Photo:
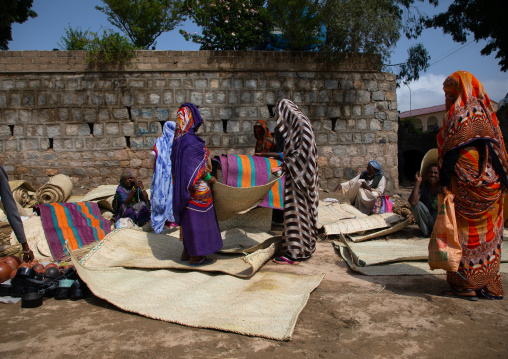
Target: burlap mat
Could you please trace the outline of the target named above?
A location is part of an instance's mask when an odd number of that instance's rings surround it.
[[[51,255],[45,234],[42,224],[41,218],[37,216],[33,216],[24,221],[23,220],[23,225],[26,239],[28,244],[30,248],[34,254],[34,258],[39,261],[52,261],[53,259]],[[11,233],[10,242],[11,245],[15,245],[19,243],[18,242],[14,234],[15,233]]]
[[[395,233],[409,226],[411,222],[410,218],[405,220],[405,221],[398,223],[391,227],[385,229],[368,231],[362,234],[354,233],[356,234],[348,234],[348,238],[355,242],[362,242],[371,239],[389,235],[390,234]]]
[[[353,219],[356,218],[363,218],[368,216],[361,212],[349,203],[331,203],[323,201],[319,201],[318,214],[317,224],[319,228],[332,225],[341,220],[349,218]]]
[[[104,199],[115,195],[118,185],[101,185],[87,193],[83,196],[82,201],[86,202],[89,201],[93,201],[101,199]]]
[[[68,176],[62,174],[58,174],[50,178],[48,182],[37,191],[36,196],[37,202],[41,204],[46,203],[54,203],[65,202],[70,196],[72,192],[73,188],[72,182]]]
[[[352,270],[366,275],[373,276],[416,275],[432,274],[437,275],[446,274],[445,270],[431,270],[427,262],[428,252],[428,239],[424,238],[409,240],[392,239],[387,241],[370,241],[359,243],[355,243],[348,241],[343,237],[341,242],[334,240],[332,243]],[[508,247],[502,243],[500,270],[503,273],[508,273]]]
[[[165,268],[195,270],[209,272],[220,272],[240,277],[251,277],[267,261],[272,257],[277,249],[277,244],[272,242],[265,242],[266,244],[253,253],[244,256],[232,255],[213,254],[207,257],[214,259],[214,263],[203,266],[191,266],[188,261],[181,261],[180,256],[183,249],[182,243],[178,239],[162,234],[157,234],[134,229],[125,228],[113,231],[109,234],[81,260],[82,264],[88,268],[120,267],[139,268]]]
[[[311,293],[320,283],[325,275],[302,276],[282,273],[260,272],[248,280],[228,275],[209,274],[197,271],[180,271],[164,269],[154,270],[131,269],[118,267],[112,268],[97,267],[91,268],[85,266],[74,257],[72,260],[81,278],[95,295],[124,310],[136,313],[150,318],[162,320],[192,327],[207,328],[279,340],[290,340],[298,317],[305,306]]]
[[[240,187],[240,188],[228,186],[218,182],[214,182],[211,187],[214,205],[218,220],[223,221],[240,214],[244,213],[253,208],[258,206],[264,199],[273,185],[280,177],[272,176],[271,180],[266,184],[261,186],[247,187]]]
[[[9,181],[9,183],[14,199],[23,207],[33,206],[35,203],[35,190],[28,182],[21,180],[17,180],[13,181]]]
[[[373,214],[365,217],[361,217],[340,219],[334,223],[322,225],[327,235],[332,235],[356,233],[364,232],[370,230],[389,227],[394,225],[403,221],[404,217],[394,213],[385,213],[381,214]]]

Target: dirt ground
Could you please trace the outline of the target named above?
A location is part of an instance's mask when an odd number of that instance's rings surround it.
[[[299,318],[291,341],[283,342],[206,329],[198,329],[150,319],[123,311],[96,297],[76,301],[48,299],[40,308],[22,309],[19,304],[0,304],[0,317],[2,321],[0,336],[0,357],[6,358],[50,357],[95,358],[328,358],[360,357],[365,358],[508,358],[508,300],[496,301],[481,300],[474,302],[439,296],[440,290],[447,288],[445,276],[440,275],[368,277],[351,271],[328,240],[317,242],[317,250],[311,259],[296,266],[282,266],[268,262],[261,270],[305,274],[326,273],[320,286],[314,291]],[[503,286],[508,289],[508,277],[503,275]],[[403,190],[402,197],[407,198],[408,192]]]

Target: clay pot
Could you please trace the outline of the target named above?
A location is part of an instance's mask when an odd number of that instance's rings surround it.
[[[38,263],[36,264],[31,268],[37,273],[44,273],[45,268],[43,264]]]
[[[57,268],[58,270],[58,265],[54,263],[50,263],[46,265],[45,268],[45,269],[52,268],[50,267]]]
[[[18,266],[21,267],[31,268],[34,265],[31,263],[23,262]]]
[[[19,265],[18,261],[14,258],[17,258],[13,256],[8,256],[3,259],[3,262],[9,264],[13,270],[17,269]]]
[[[16,269],[12,271],[10,275],[10,279],[12,280],[17,272],[17,269]]]
[[[14,259],[17,263],[17,266],[15,267],[19,267],[19,265],[20,265],[22,261],[19,257],[12,255],[8,256],[4,259],[10,258]]]
[[[1,262],[0,265],[0,283],[2,283],[9,279],[12,271],[13,270],[9,263]]]

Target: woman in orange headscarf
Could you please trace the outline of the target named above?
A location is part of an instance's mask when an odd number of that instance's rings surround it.
[[[276,147],[276,143],[274,138],[268,128],[266,121],[260,120],[255,123],[254,128],[254,134],[256,139],[255,154],[267,153],[271,153],[275,152]]]
[[[479,296],[491,299],[503,299],[503,291],[499,269],[503,229],[503,206],[505,193],[508,186],[507,174],[508,170],[507,155],[504,142],[494,110],[482,84],[471,74],[465,71],[458,71],[448,77],[443,84],[446,98],[446,113],[437,138],[438,143],[440,176],[441,185],[454,194],[455,214],[458,231],[458,236],[462,251],[461,261],[457,272],[447,272],[447,279],[451,290],[442,294],[476,301]]]

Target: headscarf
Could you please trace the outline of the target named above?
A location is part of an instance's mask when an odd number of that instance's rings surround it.
[[[119,185],[116,190],[114,199],[113,203],[114,207],[114,214],[118,214],[121,206],[125,201],[130,194],[131,188],[124,186],[124,179],[127,175],[132,176],[131,172],[125,171],[120,175]],[[140,194],[139,195],[140,189],[138,188],[130,204],[134,204],[139,202]]]
[[[202,125],[203,121],[198,109],[194,104],[186,103],[179,108],[177,116],[175,136],[171,155],[172,171],[174,180],[173,197],[173,214],[175,222],[180,225],[183,212],[190,200],[190,189],[201,176],[206,166],[207,151],[203,140],[193,132]]]
[[[156,155],[154,171],[151,186],[151,213],[152,227],[156,233],[161,233],[164,227],[166,221],[174,222],[173,209],[173,184],[171,158],[172,149],[176,123],[172,121],[168,121],[164,123],[162,136],[157,139],[154,148]]]
[[[369,179],[369,178],[368,174],[366,170],[361,173],[360,178],[361,179],[367,180],[371,180],[372,178],[371,188],[376,189],[378,186],[383,176],[382,168],[381,164],[377,161],[376,160],[372,160],[368,162],[368,166],[369,165],[377,171],[374,175],[374,177]]]
[[[440,170],[442,168],[444,155],[450,151],[464,146],[478,139],[485,140],[493,158],[493,163],[504,180],[508,171],[507,155],[503,138],[495,112],[482,84],[470,73],[465,71],[458,71],[447,77],[443,84],[447,103],[451,103],[444,116],[443,125],[440,129],[437,138],[439,157],[438,162]]]
[[[257,142],[256,143],[255,152],[258,153],[274,152],[276,145],[275,140],[272,135],[268,128],[266,121],[260,120],[255,123],[254,128],[254,132],[257,127],[261,127],[263,131],[263,135],[262,138],[256,138]]]
[[[177,116],[176,128],[175,133],[175,138],[183,135],[190,131],[193,133],[195,129],[196,130],[201,126],[203,122],[202,118],[198,109],[194,104],[190,103],[186,103],[180,106]]]
[[[376,170],[377,170],[376,174],[381,174],[382,176],[382,167],[380,163],[379,162],[375,160],[372,160],[367,163]]]
[[[316,145],[312,126],[309,120],[298,107],[291,101],[287,99],[281,99],[276,107],[277,127],[279,132],[284,140],[284,149],[283,158],[290,174],[300,191],[305,194],[309,201],[315,205],[317,211],[318,197],[318,178],[317,155]]]
[[[131,173],[127,171],[126,171],[122,173],[120,177],[119,184],[121,186],[125,188],[128,188],[124,186],[124,178],[127,174],[128,175],[132,177],[132,173]]]

